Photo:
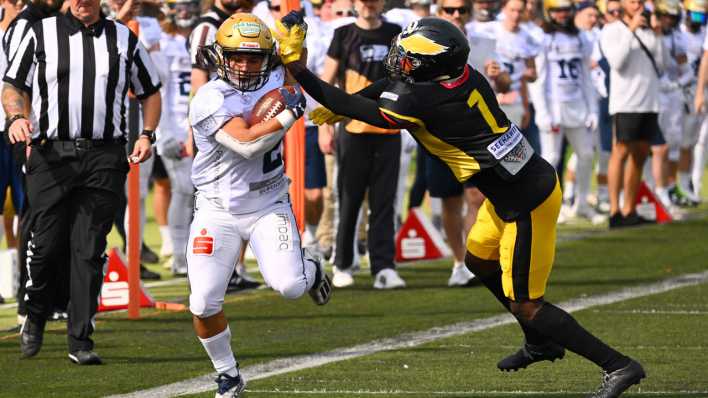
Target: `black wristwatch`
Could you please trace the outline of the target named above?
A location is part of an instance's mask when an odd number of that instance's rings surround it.
[[[4,131],[8,133],[10,127],[14,122],[15,121],[19,119],[27,119],[27,117],[21,114],[16,114],[6,118]]]
[[[140,137],[147,137],[149,140],[152,145],[155,141],[155,134],[154,130],[151,130],[145,129],[141,132]]]

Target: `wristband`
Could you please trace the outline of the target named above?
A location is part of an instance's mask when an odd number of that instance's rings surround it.
[[[292,112],[288,109],[286,109],[275,116],[275,118],[281,125],[284,131],[285,131],[289,130],[291,126],[295,123],[296,120]]]
[[[152,145],[155,141],[155,137],[154,130],[145,129],[141,132],[140,137],[147,137]]]
[[[9,129],[12,124],[15,121],[19,119],[27,119],[26,116],[25,116],[21,114],[16,114],[6,118],[5,129],[6,132],[9,132]]]

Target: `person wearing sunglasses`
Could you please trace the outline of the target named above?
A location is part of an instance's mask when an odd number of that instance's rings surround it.
[[[636,197],[641,182],[642,168],[649,153],[651,140],[661,132],[658,123],[660,77],[666,64],[666,53],[661,35],[661,30],[650,25],[650,20],[645,13],[644,2],[640,0],[622,0],[623,14],[622,19],[606,25],[601,32],[600,43],[602,50],[610,65],[609,113],[613,116],[614,138],[608,169],[608,184],[610,199],[610,228],[633,226],[653,222],[638,215]],[[623,203],[620,205],[620,193],[623,189]]]
[[[597,190],[597,210],[604,214],[609,213],[608,168],[609,160],[612,147],[612,123],[609,111],[609,85],[610,67],[601,48],[598,34],[591,57],[591,77],[598,96],[598,124],[599,136],[597,172],[596,176]],[[603,26],[616,21],[621,15],[622,10],[620,0],[601,0],[597,4],[602,16]],[[702,35],[700,41],[702,42]]]

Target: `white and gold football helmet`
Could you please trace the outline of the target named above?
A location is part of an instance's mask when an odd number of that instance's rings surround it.
[[[244,13],[236,13],[227,19],[217,30],[215,43],[213,45],[210,57],[216,68],[219,77],[241,91],[254,91],[264,86],[268,80],[271,72],[276,63],[275,44],[271,31],[259,18],[252,14]],[[229,67],[228,58],[236,54],[250,54],[262,56],[260,71],[242,71]]]

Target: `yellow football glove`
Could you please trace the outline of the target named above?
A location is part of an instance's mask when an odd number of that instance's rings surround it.
[[[329,124],[331,125],[339,122],[345,119],[345,117],[334,113],[328,109],[322,106],[319,106],[309,113],[308,116],[309,120],[310,120],[317,125]]]
[[[281,21],[276,21],[276,28],[275,37],[278,43],[278,52],[281,59],[284,64],[288,64],[299,60],[301,56],[304,45],[306,33],[306,26],[299,25],[294,25],[288,29]]]

